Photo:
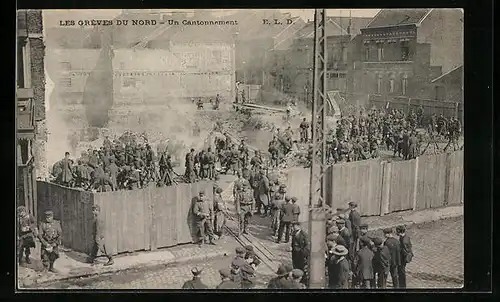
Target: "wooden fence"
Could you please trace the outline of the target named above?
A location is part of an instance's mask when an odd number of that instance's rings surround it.
[[[413,160],[388,162],[379,160],[371,160],[340,164],[331,166],[327,171],[327,204],[333,208],[346,207],[349,201],[354,201],[358,203],[359,209],[363,216],[369,216],[384,215],[392,212],[408,210],[419,210],[461,204],[463,200],[463,150],[458,152],[436,155],[426,155]],[[296,169],[289,170],[287,177],[287,185],[290,195],[297,197],[301,209],[308,209],[309,194],[309,169]],[[307,211],[303,210],[299,220],[303,222],[308,220]]]
[[[191,184],[180,184],[176,186],[159,188],[155,187],[129,191],[122,191],[99,193],[93,193],[64,187],[51,183],[38,181],[38,209],[42,212],[47,209],[52,209],[56,220],[60,220],[63,231],[63,245],[79,252],[90,253],[92,246],[92,205],[99,205],[105,225],[105,237],[107,250],[113,254],[145,250],[153,250],[164,247],[193,242],[195,238],[194,222],[191,211],[193,199],[203,189],[210,201],[213,197],[212,182],[202,182]]]

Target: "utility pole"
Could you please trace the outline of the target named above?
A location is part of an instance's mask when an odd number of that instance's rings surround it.
[[[312,115],[312,141],[313,149],[310,178],[309,207],[309,223],[310,245],[309,268],[309,288],[325,288],[325,213],[323,209],[326,195],[326,180],[325,173],[327,168],[326,163],[326,86],[326,36],[325,32],[326,28],[326,9],[315,9],[314,26],[314,31],[313,90]]]

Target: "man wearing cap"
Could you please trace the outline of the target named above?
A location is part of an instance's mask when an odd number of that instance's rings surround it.
[[[238,215],[238,220],[239,224],[238,235],[244,234],[248,234],[247,228],[248,226],[250,217],[253,215],[253,195],[248,180],[242,178],[241,183],[241,188],[238,193],[238,196],[235,201],[235,205],[236,211]]]
[[[193,273],[193,277],[192,279],[187,281],[183,284],[182,289],[208,289],[208,286],[204,284],[201,280],[201,276],[202,270],[195,267],[191,271],[192,275]]]
[[[301,282],[304,276],[304,272],[302,270],[298,269],[293,269],[290,274],[291,279],[290,277],[292,283],[293,289],[305,289],[307,288],[305,284]]]
[[[373,241],[375,248],[374,256],[373,261],[373,265],[374,273],[376,281],[376,287],[378,288],[385,289],[388,275],[390,270],[391,255],[388,247],[383,244],[383,240],[377,237],[373,239]]]
[[[70,154],[69,152],[65,152],[65,156],[61,161],[61,166],[62,170],[60,175],[61,179],[60,180],[62,185],[70,187],[69,186],[73,179],[73,161],[69,158]]]
[[[53,218],[53,212],[49,210],[50,211],[45,211],[45,219],[40,225],[39,239],[41,243],[41,258],[44,269],[52,272],[56,272],[54,269],[54,263],[59,257],[59,251],[58,249],[61,243],[62,230],[59,221],[55,221]]]
[[[348,217],[351,224],[353,241],[356,242],[359,237],[359,230],[361,222],[361,218],[360,214],[357,209],[358,205],[354,202],[349,202],[349,217]]]
[[[260,263],[261,263],[259,259],[257,257],[255,253],[252,245],[248,245],[246,246],[245,247],[245,254],[244,258],[248,263],[248,259],[251,259],[250,263],[253,267],[255,270]]]
[[[21,265],[24,261],[29,264],[31,263],[30,256],[31,252],[31,248],[36,248],[35,239],[38,235],[38,231],[36,227],[36,223],[34,218],[29,214],[24,206],[19,206],[17,209],[17,241],[18,261]],[[24,253],[24,259],[23,256],[23,251]]]
[[[346,258],[348,251],[345,247],[341,245],[337,245],[332,251],[333,257],[331,257],[328,264],[329,280],[329,288],[334,289],[349,289],[350,266]]]
[[[298,200],[297,197],[292,197],[291,202],[292,200],[292,205],[293,209],[292,210],[292,214],[293,216],[292,221],[299,221],[300,211],[300,207],[297,203]]]
[[[337,228],[339,229],[339,234],[342,238],[345,244],[344,245],[348,250],[349,251],[351,247],[351,238],[349,230],[347,229],[345,225],[346,221],[345,220],[341,218],[336,221]]]
[[[215,192],[214,197],[214,203],[213,207],[215,215],[214,216],[215,219],[214,224],[214,233],[218,235],[220,239],[223,234],[226,221],[225,213],[227,213],[227,208],[225,203],[221,196],[222,190],[222,188],[218,187]]]
[[[210,244],[215,245],[214,238],[214,234],[212,229],[213,223],[213,211],[211,206],[205,196],[205,191],[201,190],[198,197],[195,200],[193,207],[193,212],[195,219],[197,231],[199,235],[199,239],[198,244],[202,244],[205,243],[205,232],[209,236],[209,240]]]
[[[357,240],[354,241],[354,252],[356,253],[362,248],[360,243],[362,238],[364,238],[370,242],[370,246],[368,247],[372,248],[373,247],[373,243],[369,237],[367,236],[368,230],[368,225],[364,223],[362,224],[361,224],[359,228],[359,232]]]
[[[251,254],[246,257],[245,262],[240,268],[241,274],[241,288],[244,289],[249,289],[254,287],[256,282],[255,269],[256,267],[254,263],[254,256],[255,255]]]
[[[288,279],[289,274],[292,272],[293,268],[291,265],[287,265],[281,264],[280,265],[276,273],[278,276],[274,278],[269,281],[267,288],[270,289],[289,289],[293,288],[293,284],[292,284],[291,280]]]
[[[93,222],[93,236],[94,240],[91,254],[87,262],[94,264],[99,252],[100,252],[108,258],[108,262],[103,265],[107,266],[112,265],[114,262],[111,254],[107,251],[104,238],[104,226],[105,226],[104,222],[100,217],[99,212],[100,214],[100,208],[97,204],[92,207],[93,217],[94,215]]]
[[[268,178],[265,174],[265,170],[262,168],[260,171],[258,190],[258,200],[256,200],[257,204],[257,209],[258,213],[261,213],[261,209],[263,206],[264,211],[265,212],[261,214],[265,217],[268,210],[269,202],[270,198],[269,193],[270,187],[270,183]]]
[[[225,268],[221,269],[220,268],[219,272],[221,279],[221,283],[215,288],[218,289],[237,289],[241,288],[240,285],[235,282],[231,280],[231,273],[229,269]]]
[[[406,288],[406,265],[411,262],[413,257],[412,244],[410,238],[406,233],[406,229],[404,225],[396,227],[396,231],[399,237],[400,246],[401,252],[401,264],[399,268],[398,274],[399,280],[399,284],[401,288]]]
[[[390,267],[389,266],[393,287],[394,288],[399,288],[399,278],[398,271],[401,264],[401,253],[400,244],[398,240],[394,237],[392,228],[387,228],[383,230],[386,239],[384,245],[388,247],[391,256]]]
[[[357,253],[354,261],[355,265],[354,272],[355,270],[355,278],[356,284],[359,284],[361,288],[370,288],[374,277],[373,268],[373,258],[374,256],[372,250],[370,249],[371,241],[367,238],[363,237],[359,239],[361,248]]]
[[[281,216],[282,208],[285,203],[285,200],[290,198],[286,195],[286,185],[281,185],[284,186],[279,188],[278,192],[274,193],[274,195],[272,199],[271,210],[272,219],[271,228],[274,236],[278,236],[279,226],[280,228]],[[271,187],[271,191],[273,191],[273,188]]]
[[[278,237],[276,241],[276,243],[280,243],[281,240],[283,236],[283,232],[285,232],[285,243],[289,243],[290,231],[290,227],[293,220],[293,206],[290,202],[290,198],[286,197],[288,198],[285,198],[285,203],[283,204],[281,209],[280,224],[278,232]]]
[[[308,235],[302,230],[299,222],[293,222],[292,225],[293,229],[292,244],[292,260],[293,268],[300,269],[305,273],[302,279],[302,283],[307,284],[308,280],[309,258],[310,248],[310,244]]]

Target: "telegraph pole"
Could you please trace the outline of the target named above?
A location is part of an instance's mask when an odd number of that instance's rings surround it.
[[[326,163],[326,86],[326,36],[325,32],[326,26],[326,9],[315,9],[314,26],[314,40],[313,91],[312,114],[312,140],[313,150],[310,177],[309,208],[309,223],[310,245],[309,268],[309,288],[313,288],[320,289],[325,287],[325,220],[325,214],[323,207],[326,195],[326,180],[325,173],[327,168]]]

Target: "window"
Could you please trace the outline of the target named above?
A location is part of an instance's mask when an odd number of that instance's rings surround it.
[[[377,43],[377,51],[378,51],[377,53],[378,61],[383,61],[384,57],[384,52],[383,43]]]
[[[407,94],[407,87],[408,83],[406,74],[403,76],[401,89],[402,95],[406,96],[405,95]]]
[[[403,41],[402,43],[401,41],[401,59],[402,61],[406,61],[409,60],[409,46],[407,41]]]
[[[389,91],[390,93],[394,93],[394,80],[395,79],[391,78],[389,80]]]
[[[61,78],[59,81],[60,86],[63,87],[71,87],[72,85],[72,83],[71,78]]]
[[[222,51],[213,51],[213,55],[215,63],[218,64],[222,63]]]
[[[125,63],[124,62],[120,62],[120,69],[123,70],[125,69]]]
[[[442,86],[436,86],[435,89],[435,99],[440,101],[444,101],[445,99],[445,88]]]
[[[72,71],[71,70],[71,63],[69,62],[60,62],[60,67],[61,71],[66,72]]]
[[[342,47],[342,62],[346,63],[348,60],[348,52],[346,47]]]
[[[367,46],[365,46],[365,61],[370,61],[370,48],[367,44]]]
[[[138,86],[137,85],[137,80],[134,78],[123,78],[122,86],[125,87],[129,88],[134,87]]]
[[[382,78],[383,77],[379,74],[377,77],[377,83],[376,92],[377,94],[381,94]]]

